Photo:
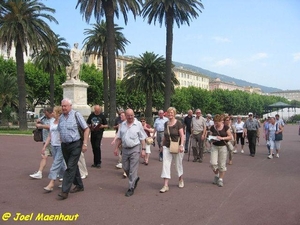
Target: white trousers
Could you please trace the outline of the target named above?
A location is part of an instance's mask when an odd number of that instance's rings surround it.
[[[171,168],[172,158],[175,162],[176,171],[179,178],[183,173],[183,167],[182,163],[184,155],[184,152],[176,154],[171,154],[169,148],[168,148],[165,146],[163,146],[163,166],[161,176],[161,178],[164,178],[171,179]]]

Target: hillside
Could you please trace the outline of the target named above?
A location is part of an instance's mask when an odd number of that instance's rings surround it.
[[[270,87],[265,86],[254,83],[249,82],[244,80],[238,79],[228,76],[209,71],[209,70],[202,69],[202,68],[187,64],[185,64],[177,62],[173,62],[173,64],[177,67],[182,67],[185,69],[191,70],[202,74],[207,76],[213,79],[218,78],[222,79],[221,80],[221,81],[230,82],[234,82],[236,85],[244,87],[245,86],[249,86],[261,88],[262,92],[267,93],[278,91],[282,91],[281,89]]]

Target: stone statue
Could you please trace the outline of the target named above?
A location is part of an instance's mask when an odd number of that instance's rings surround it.
[[[71,79],[80,80],[79,78],[79,74],[81,65],[82,58],[82,54],[81,50],[78,49],[78,43],[75,43],[74,46],[75,47],[71,49],[70,54],[71,61],[71,65],[66,67],[67,79]]]

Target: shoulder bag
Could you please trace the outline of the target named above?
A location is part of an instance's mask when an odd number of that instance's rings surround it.
[[[75,117],[77,125],[78,131],[80,135],[80,140],[82,140],[83,142],[84,138],[84,132],[81,126],[80,125],[80,124],[77,117],[77,110],[75,113]]]
[[[179,152],[179,137],[178,140],[177,142],[173,142],[171,139],[170,133],[169,131],[169,127],[167,123],[167,129],[170,140],[170,145],[169,149],[171,154],[178,154]]]
[[[282,132],[279,132],[277,135],[275,132],[275,141],[279,141],[283,140],[283,136]],[[276,125],[276,131],[278,131],[278,122]]]
[[[43,142],[43,136],[42,129],[35,128],[37,129],[33,130],[33,135],[34,141],[39,142]]]
[[[224,141],[224,140],[222,141],[226,144],[227,150],[231,152],[234,151],[234,147],[231,142],[232,141]],[[220,136],[219,132],[215,126],[214,128],[217,132],[219,136]]]

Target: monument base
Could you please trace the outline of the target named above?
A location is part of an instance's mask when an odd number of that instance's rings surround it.
[[[72,107],[73,109],[78,111],[86,118],[90,115],[91,111],[91,107],[87,104],[87,89],[89,85],[86,82],[78,80],[72,79],[68,79],[70,80],[66,80],[66,82],[62,84],[63,90],[63,98],[68,98],[73,101],[72,102]]]

